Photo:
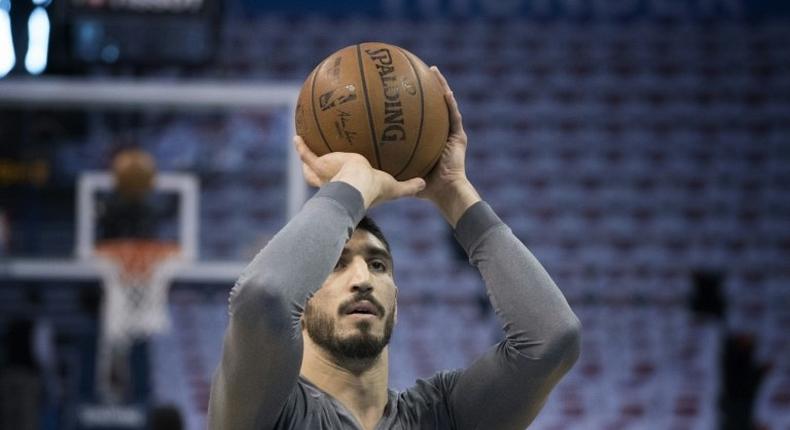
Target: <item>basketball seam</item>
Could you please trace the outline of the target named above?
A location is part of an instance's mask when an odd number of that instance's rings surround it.
[[[416,153],[421,140],[423,128],[425,112],[424,109],[424,94],[419,74],[410,58],[401,48],[397,48],[398,50],[407,60],[414,73],[420,93],[420,120],[417,138],[413,149],[404,167],[395,175],[396,177],[402,174],[410,165]]]
[[[317,66],[313,75],[312,79],[310,99],[314,118],[319,134],[330,152],[334,152],[326,139],[317,116],[317,111],[315,103],[315,86],[317,78],[317,74],[326,61],[325,59]]]
[[[371,134],[372,143],[378,166],[376,167],[381,170],[381,162],[377,142],[375,129],[369,100],[361,53],[361,44],[357,44],[356,47],[361,80],[363,88],[363,92],[365,96],[366,106]]]

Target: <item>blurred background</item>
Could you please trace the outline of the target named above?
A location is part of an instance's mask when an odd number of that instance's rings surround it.
[[[302,81],[317,63],[336,50],[364,40],[398,44],[444,71],[459,101],[469,136],[468,172],[483,196],[545,265],[583,322],[582,356],[554,391],[531,429],[790,429],[790,4],[777,0],[291,0],[0,0],[0,337],[0,429],[204,429],[210,381],[220,356],[229,289],[246,263],[287,220],[307,194],[289,151],[295,98]],[[424,201],[397,201],[372,213],[393,245],[401,315],[392,341],[390,386],[401,390],[439,370],[464,366],[502,337],[478,273],[469,266],[440,215]],[[142,240],[143,245],[173,244],[182,251],[178,267],[155,288],[141,288],[143,299],[113,297],[112,277],[98,269],[94,249],[118,239]],[[104,326],[127,316],[120,352],[105,355]],[[166,315],[171,323],[132,332],[134,323]],[[136,253],[156,262],[165,255],[149,247]],[[118,159],[131,151],[139,155],[126,171]],[[135,314],[135,306],[154,315]]]

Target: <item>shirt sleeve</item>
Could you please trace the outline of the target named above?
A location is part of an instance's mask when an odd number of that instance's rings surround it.
[[[354,187],[342,182],[333,182],[324,186],[283,229],[279,231],[246,268],[231,291],[229,302],[229,324],[225,334],[221,362],[213,377],[208,414],[209,429],[269,429],[274,424],[289,395],[297,384],[302,358],[302,341],[300,319],[306,301],[319,289],[339,258],[344,245],[365,213],[361,194]]]
[[[472,365],[460,373],[449,395],[451,411],[458,429],[524,429],[537,415],[551,390],[576,361],[580,352],[580,324],[561,292],[535,257],[514,235],[485,202],[478,202],[467,210],[458,222],[455,235],[468,254],[470,261],[480,272],[485,282],[488,296],[505,332],[505,339],[474,361]]]

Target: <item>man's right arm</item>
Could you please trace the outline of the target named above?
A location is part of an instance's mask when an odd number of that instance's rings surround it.
[[[362,196],[357,189],[343,182],[333,182],[324,186],[282,230],[276,234],[245,270],[231,292],[229,308],[230,320],[225,336],[221,362],[214,376],[209,407],[208,420],[210,429],[234,429],[271,428],[277,419],[288,397],[297,382],[302,358],[302,341],[300,319],[304,304],[321,285],[333,268],[346,241],[365,212]]]
[[[308,185],[322,188],[254,259],[242,275],[231,293],[230,306],[230,321],[225,336],[221,363],[214,377],[209,405],[209,428],[214,429],[267,429],[273,426],[297,381],[301,364],[303,347],[300,320],[305,303],[321,286],[335,265],[346,242],[370,206],[402,197],[414,195],[426,186],[422,177],[400,182],[383,171],[373,169],[367,160],[359,154],[330,153],[318,158],[297,135],[293,141],[303,164],[303,172]]]

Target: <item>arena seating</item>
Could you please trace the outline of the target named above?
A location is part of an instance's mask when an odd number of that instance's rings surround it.
[[[414,22],[375,22],[347,18],[344,32],[330,32],[338,23],[324,18],[287,19],[263,16],[225,29],[222,76],[301,80],[327,53],[361,40],[385,40],[407,48],[444,71],[459,98],[470,140],[469,174],[487,200],[540,259],[572,302],[584,326],[583,356],[574,370],[559,386],[534,429],[590,428],[615,429],[639,428],[706,429],[716,428],[720,338],[726,330],[758,332],[761,358],[772,363],[759,395],[758,418],[766,430],[785,429],[790,423],[790,370],[788,357],[790,258],[790,162],[787,141],[790,136],[790,74],[789,29],[780,25],[717,24],[712,26],[639,24],[579,27],[514,20],[457,24],[442,21],[415,29]],[[403,301],[400,324],[393,341],[392,387],[403,388],[439,369],[463,366],[500,337],[497,319],[479,308],[482,286],[475,272],[463,268],[442,219],[426,202],[399,202],[373,214],[392,239]],[[259,246],[240,239],[250,232],[277,230],[284,198],[276,181],[283,167],[267,160],[267,153],[278,150],[256,137],[273,133],[255,118],[233,113],[231,126],[214,136],[192,130],[200,123],[174,124],[158,139],[166,163],[190,165],[183,154],[166,154],[173,143],[212,148],[212,165],[220,175],[204,183],[203,225],[222,225],[202,232],[204,256],[246,258]],[[181,378],[156,387],[158,397],[174,399],[201,421],[211,372],[217,361],[225,319],[225,296],[214,300],[176,299],[172,307],[177,334],[156,341],[157,371]],[[684,305],[691,288],[690,272],[696,269],[722,270],[727,276],[726,293],[733,311],[724,325],[694,319]],[[253,183],[231,172],[253,172]]]
[[[234,24],[223,26],[220,64],[198,72],[207,78],[269,79],[300,82],[329,52],[360,41],[379,40],[401,45],[444,71],[459,100],[470,139],[468,169],[483,196],[543,263],[569,299],[584,325],[582,358],[553,394],[532,429],[716,429],[721,337],[729,331],[756,335],[760,361],[767,366],[755,411],[763,430],[785,430],[790,427],[790,145],[790,28],[783,24],[593,24],[541,23],[519,20],[414,23],[410,21],[373,22],[363,19],[232,17]],[[180,114],[148,113],[138,133],[163,170],[190,169],[201,178],[201,258],[247,261],[285,221],[285,132],[291,112],[241,112]],[[484,305],[484,289],[477,273],[466,266],[442,218],[426,201],[400,201],[372,212],[392,242],[401,302],[399,325],[392,340],[392,388],[402,389],[440,369],[463,367],[502,337],[499,322]],[[184,411],[189,428],[203,428],[211,375],[219,360],[230,286],[209,293],[176,287],[171,304],[173,331],[152,341],[154,403],[174,402]],[[724,323],[694,318],[685,305],[692,288],[691,272],[701,269],[724,272],[729,312]],[[66,174],[101,167],[112,149],[105,130],[99,128],[86,143],[63,146],[57,161]],[[71,287],[43,291],[39,305],[54,322],[81,331],[89,322],[70,316],[78,313],[79,298]],[[0,315],[29,298],[23,284],[0,289]]]

